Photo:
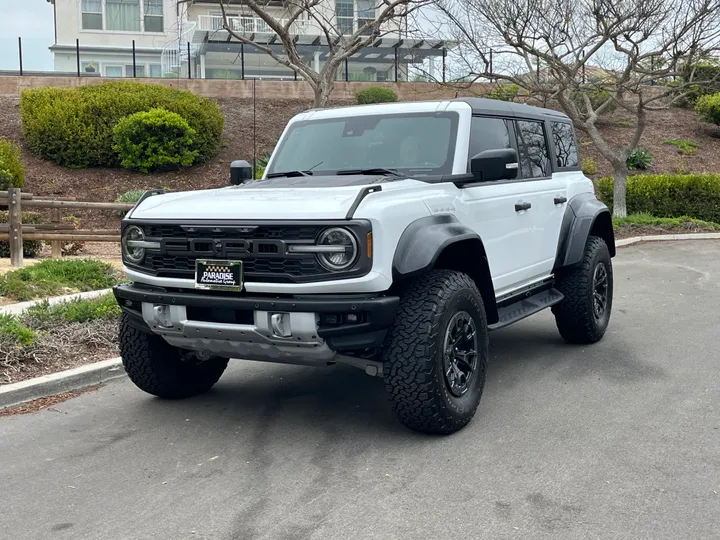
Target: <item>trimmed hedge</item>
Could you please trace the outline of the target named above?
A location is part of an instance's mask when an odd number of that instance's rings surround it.
[[[40,252],[42,248],[42,241],[31,241],[27,240],[23,242],[23,254],[25,258],[35,258]],[[40,224],[45,222],[39,213],[31,212],[22,212],[22,224]],[[9,242],[5,241],[0,241],[0,258],[10,258],[10,251]],[[8,223],[9,215],[7,211],[0,211],[0,223]]]
[[[0,190],[6,190],[9,188],[21,188],[24,184],[24,167],[21,160],[20,151],[19,147],[11,141],[4,138],[0,138]]]
[[[369,87],[356,92],[357,104],[366,104],[385,103],[396,102],[398,99],[397,93],[390,88],[378,86],[379,87]]]
[[[117,153],[123,167],[144,172],[191,166],[198,156],[198,151],[193,149],[193,140],[196,135],[195,130],[191,128],[186,120],[176,113],[161,109],[151,109],[150,111],[136,113],[122,119],[113,129],[114,137],[113,148]]]
[[[692,218],[716,223],[720,223],[720,174],[693,174],[689,175],[641,175],[628,177],[627,186],[627,214],[646,213],[661,217],[677,217],[688,216]],[[601,178],[598,183],[598,189],[601,200],[611,207],[613,202],[613,193],[614,183],[612,178]]]
[[[95,167],[114,167],[119,165],[119,160],[113,148],[113,128],[126,116],[156,108],[160,108],[179,114],[197,134],[193,139],[193,148],[198,154],[193,164],[205,162],[217,152],[220,146],[224,121],[216,102],[195,95],[189,92],[176,90],[165,86],[126,81],[81,86],[77,88],[39,88],[22,90],[20,105],[23,132],[31,150],[36,154],[64,166],[76,168]]]

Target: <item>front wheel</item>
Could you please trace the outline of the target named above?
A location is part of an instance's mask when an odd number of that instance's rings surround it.
[[[387,391],[392,408],[402,423],[408,428],[426,433],[449,434],[459,431],[471,421],[479,405],[484,387],[488,354],[488,337],[487,320],[482,298],[473,280],[464,273],[439,269],[411,282],[402,295],[395,322],[389,333],[384,352],[384,374]]]
[[[599,341],[604,335],[608,326],[611,313],[613,297],[613,270],[608,246],[602,238],[590,236],[587,241],[582,261],[578,264],[557,274],[555,287],[566,297],[561,302],[552,308],[560,334],[566,341],[576,344],[590,344]]]
[[[227,366],[228,358],[213,358],[202,362],[196,363],[184,359],[181,354],[181,350],[168,344],[162,337],[139,330],[129,322],[127,315],[123,314],[120,323],[119,346],[123,365],[131,381],[140,389],[150,394],[167,399],[181,399],[201,394],[208,391],[220,378]]]

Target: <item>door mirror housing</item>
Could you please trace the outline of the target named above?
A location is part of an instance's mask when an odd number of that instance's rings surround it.
[[[230,185],[238,185],[252,179],[253,175],[252,170],[252,166],[246,160],[236,160],[231,163],[230,168]]]
[[[509,180],[517,178],[519,165],[518,160],[518,152],[514,149],[493,149],[491,150],[486,150],[478,154],[471,159],[471,174],[479,181],[488,181]]]

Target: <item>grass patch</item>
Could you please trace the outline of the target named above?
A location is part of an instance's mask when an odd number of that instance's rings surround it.
[[[678,140],[667,140],[662,144],[675,146],[680,154],[688,156],[694,155],[699,147],[699,145],[693,141],[684,139]]]
[[[0,280],[0,296],[4,296],[17,301],[24,301],[76,292],[82,292],[107,288],[119,284],[119,275],[112,265],[104,262],[90,259],[81,260],[44,260],[30,267],[6,273]]]
[[[94,299],[76,299],[51,305],[46,301],[38,303],[26,310],[22,316],[22,323],[36,330],[43,330],[51,328],[55,325],[66,323],[82,323],[99,320],[113,320],[119,318],[121,310],[111,292]]]
[[[716,231],[720,230],[720,224],[699,220],[685,216],[670,218],[662,218],[653,216],[647,213],[637,213],[624,218],[613,217],[613,225],[616,229],[625,227],[634,228],[653,227],[667,229],[700,229],[710,231]]]
[[[51,305],[47,301],[41,302],[27,309],[20,315],[0,314],[0,341],[24,348],[32,348],[36,343],[38,338],[52,332],[61,331],[63,327],[80,324],[103,321],[114,322],[120,318],[121,310],[111,292],[94,299],[76,299]]]

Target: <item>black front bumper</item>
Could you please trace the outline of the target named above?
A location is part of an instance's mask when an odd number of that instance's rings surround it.
[[[192,292],[133,284],[124,284],[114,287],[113,291],[118,303],[133,324],[150,332],[142,316],[142,303],[185,306],[189,308],[197,308],[194,312],[226,317],[239,317],[248,316],[252,321],[252,313],[256,311],[317,313],[319,317],[318,336],[324,339],[332,349],[338,352],[355,351],[382,347],[388,328],[393,324],[400,297],[393,296],[337,295],[256,296],[209,292]],[[227,322],[210,320],[209,322]]]

